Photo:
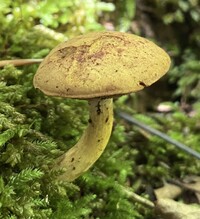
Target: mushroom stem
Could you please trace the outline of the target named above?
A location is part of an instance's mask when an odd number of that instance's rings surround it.
[[[113,102],[112,98],[106,99],[97,98],[89,100],[89,117],[88,126],[84,132],[82,136],[75,146],[74,146],[64,154],[58,158],[54,169],[63,169],[65,173],[61,175],[60,178],[61,179],[68,182],[72,181],[81,175],[91,167],[102,154],[109,140],[111,134],[113,122]]]

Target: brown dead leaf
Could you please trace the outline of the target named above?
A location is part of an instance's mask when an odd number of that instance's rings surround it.
[[[198,193],[200,193],[200,176],[187,176],[183,181],[185,187],[189,189]]]
[[[180,187],[181,189],[182,187],[182,190],[194,192],[192,193],[194,194],[196,198],[196,202],[199,203],[200,203],[200,176],[186,176],[182,181],[178,180],[171,179],[170,182],[175,185]]]
[[[155,195],[157,200],[160,199],[173,199],[179,196],[182,192],[183,191],[182,188],[176,185],[168,183],[165,183],[163,187],[159,188],[154,190]]]
[[[188,205],[183,203],[177,202],[173,200],[169,199],[159,199],[155,204],[155,211],[156,215],[163,219],[200,219],[200,207],[192,205]]]

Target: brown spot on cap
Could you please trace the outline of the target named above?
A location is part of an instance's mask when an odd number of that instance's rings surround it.
[[[139,84],[140,85],[144,87],[148,87],[147,86],[144,82],[140,81]]]

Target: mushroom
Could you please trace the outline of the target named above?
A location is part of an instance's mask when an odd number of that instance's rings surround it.
[[[170,58],[166,52],[152,42],[144,38],[132,34],[117,32],[102,31],[104,32],[94,32],[79,36],[62,43],[53,49],[40,65],[34,77],[34,86],[42,91],[46,95],[69,98],[83,99],[89,101],[89,119],[88,125],[82,136],[75,146],[74,146],[57,159],[54,169],[64,168],[64,172],[59,179],[67,181],[72,181],[81,175],[90,168],[101,155],[105,148],[109,140],[111,134],[113,122],[113,97],[131,93],[138,91],[150,85],[156,81],[166,73],[170,66]]]

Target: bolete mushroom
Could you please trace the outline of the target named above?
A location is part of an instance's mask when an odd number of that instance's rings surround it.
[[[77,144],[70,149],[58,159],[55,169],[63,168],[65,171],[61,178],[66,181],[72,181],[88,170],[101,155],[105,148],[109,140],[111,134],[113,122],[113,97],[138,91],[150,85],[156,81],[168,71],[170,64],[170,58],[166,52],[152,42],[144,38],[132,34],[117,32],[102,31],[104,32],[94,32],[76,37],[60,44],[52,50],[40,65],[34,78],[34,86],[39,89],[47,95],[69,98],[84,99],[89,101],[89,119],[88,126]]]

